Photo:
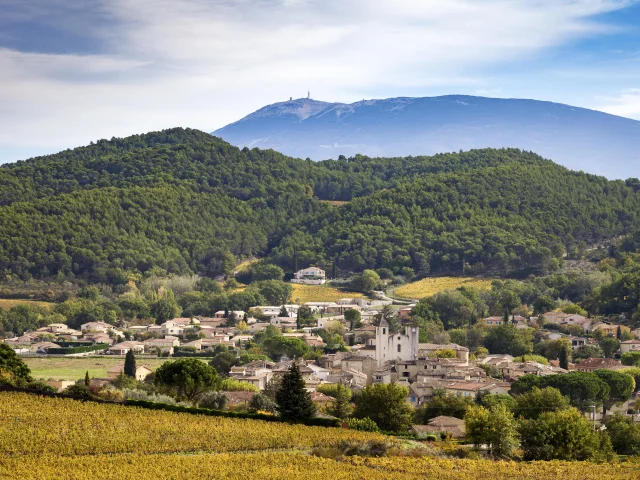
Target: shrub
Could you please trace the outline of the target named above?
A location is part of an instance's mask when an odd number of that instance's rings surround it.
[[[226,378],[222,380],[221,386],[221,390],[230,392],[233,391],[239,391],[260,392],[260,390],[257,386],[250,383],[241,381],[231,378]]]
[[[426,441],[429,442],[436,442],[437,440],[437,436],[431,434],[426,437]]]
[[[224,410],[227,404],[228,400],[225,394],[221,392],[208,392],[202,396],[198,403],[198,408],[204,408],[214,410]]]
[[[159,403],[173,405],[177,403],[175,399],[167,395],[150,393],[140,390],[125,388],[123,390],[123,394],[126,399],[137,400]]]
[[[360,419],[352,418],[348,420],[348,425],[349,429],[360,431],[371,432],[378,433],[379,429],[377,425],[374,421],[367,417]]]
[[[77,398],[82,398],[89,399],[94,397],[92,393],[89,388],[83,383],[81,384],[77,384],[71,385],[65,389],[64,389],[63,393],[73,396]]]
[[[106,388],[99,391],[96,396],[101,399],[114,402],[120,402],[124,401],[124,395],[122,391],[116,389]]]
[[[256,394],[250,399],[248,407],[249,412],[254,413],[259,412],[263,412],[276,413],[276,405],[274,401],[269,397],[263,394]]]

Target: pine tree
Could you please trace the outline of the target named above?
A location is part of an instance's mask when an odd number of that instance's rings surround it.
[[[337,385],[335,400],[331,404],[327,410],[327,413],[342,420],[347,419],[351,414],[353,410],[350,402],[351,396],[351,392],[345,385],[339,384]]]
[[[281,385],[276,394],[276,399],[277,409],[282,419],[291,422],[297,422],[314,417],[316,412],[316,406],[312,401],[309,393],[306,389],[305,382],[297,365],[294,363],[288,372],[283,376]]]
[[[567,370],[568,370],[568,353],[566,345],[565,347],[564,347],[560,350],[559,355],[559,364],[560,368]]]
[[[136,378],[136,371],[137,369],[136,364],[136,360],[134,355],[133,350],[129,350],[125,356],[124,369],[124,375],[132,378]]]
[[[89,387],[90,385],[90,379],[88,371],[86,371],[85,376],[84,383],[86,387]]]
[[[283,304],[282,306],[279,315],[281,317],[289,317],[289,313],[285,306]]]

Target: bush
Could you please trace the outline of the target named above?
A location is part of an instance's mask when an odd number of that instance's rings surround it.
[[[262,412],[276,413],[276,405],[274,401],[269,397],[260,393],[253,396],[249,402],[248,406],[251,413]]]
[[[224,410],[228,402],[228,400],[225,394],[221,392],[209,392],[204,394],[198,403],[198,408],[204,408],[214,410]]]
[[[81,346],[77,347],[57,348],[51,348],[47,349],[47,354],[54,355],[66,355],[71,354],[92,352],[101,350],[105,350],[110,346],[106,344],[94,344],[96,345]]]
[[[25,387],[30,389],[45,393],[57,393],[57,389],[53,387],[45,382],[41,381],[33,381],[26,383]]]
[[[426,441],[429,442],[436,442],[437,440],[437,436],[431,434],[426,437]]]
[[[368,432],[372,432],[376,433],[380,431],[377,425],[374,421],[367,417],[360,419],[352,418],[348,420],[348,428],[354,430]]]
[[[125,399],[130,400],[139,400],[143,401],[173,405],[177,403],[175,399],[168,395],[149,393],[145,391],[133,389],[125,388],[123,392]]]
[[[122,391],[116,389],[106,388],[99,391],[96,396],[103,400],[114,402],[120,402],[124,401],[124,395]]]
[[[63,393],[73,396],[77,398],[90,399],[94,397],[88,386],[87,387],[84,383],[80,384],[75,384],[68,387],[64,389]]]
[[[257,393],[261,391],[257,386],[252,384],[231,378],[226,378],[222,380],[221,386],[221,390],[230,392],[233,391],[242,391],[255,392]]]

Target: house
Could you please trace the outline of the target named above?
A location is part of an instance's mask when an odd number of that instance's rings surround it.
[[[589,359],[584,359],[577,364],[576,365],[576,370],[586,372],[591,372],[602,369],[607,370],[614,370],[612,371],[620,370],[626,368],[619,361],[609,358],[587,358]]]
[[[479,321],[480,324],[491,327],[495,326],[499,326],[504,324],[504,318],[496,316],[494,316],[490,317],[484,318]]]
[[[181,322],[176,321],[168,321],[160,325],[161,327],[160,334],[163,336],[179,336],[183,334],[186,326]]]
[[[293,317],[275,317],[270,320],[271,325],[277,326],[283,328],[290,328],[297,329],[297,319]]]
[[[392,383],[393,377],[392,370],[391,372],[391,367],[387,367],[376,370],[373,375],[373,383],[389,384]]]
[[[281,313],[283,307],[285,308],[287,312],[289,317],[296,317],[299,309],[299,305],[286,305],[282,306],[257,306],[250,310],[260,310],[263,316],[267,316],[271,318],[280,317]]]
[[[313,285],[321,285],[326,283],[326,276],[325,271],[319,268],[315,267],[309,267],[309,268],[301,270],[295,273],[291,283]]]
[[[361,306],[354,304],[342,304],[344,305],[336,304],[327,306],[324,310],[326,314],[333,315],[343,315],[346,311],[350,310],[354,310],[361,311]]]
[[[54,323],[50,324],[46,327],[45,328],[52,333],[61,333],[65,332],[70,329],[69,328],[66,324],[58,323]]]
[[[307,362],[307,367],[313,370],[315,376],[321,380],[326,381],[331,372],[331,370],[330,370],[312,362]]]
[[[634,351],[640,351],[640,340],[628,340],[620,343],[620,350],[622,354],[628,353]]]
[[[617,336],[619,329],[621,333],[630,333],[630,328],[626,326],[622,325],[604,323],[604,321],[592,326],[592,331],[600,330],[607,336]]]
[[[255,392],[243,391],[234,391],[232,392],[223,392],[227,400],[227,408],[232,410],[242,406],[247,406],[251,400],[256,394]]]
[[[232,367],[229,373],[229,377],[234,379],[252,384],[256,386],[261,390],[265,390],[264,389],[271,378],[276,364],[272,362],[262,361],[255,361],[245,365]]]
[[[81,330],[83,333],[90,332],[95,332],[108,333],[114,327],[104,322],[90,322],[81,325]]]
[[[135,379],[139,381],[144,381],[148,375],[152,373],[152,370],[146,366],[142,365],[137,367],[135,374]],[[116,366],[110,368],[107,372],[107,377],[111,380],[115,379],[120,376],[124,374],[124,366]]]
[[[59,345],[56,344],[51,342],[37,342],[39,343],[35,343],[30,346],[30,352],[33,353],[47,353],[48,348],[59,348]]]
[[[174,348],[180,346],[180,343],[178,339],[174,337],[167,337],[163,339],[150,339],[144,341],[144,348],[146,353],[154,352],[159,351],[157,352],[167,353],[172,356],[174,352]]]
[[[145,344],[140,342],[134,341],[125,341],[112,346],[107,350],[107,354],[118,355],[125,355],[131,350],[135,353],[144,353],[145,348]]]
[[[197,351],[201,351],[202,349],[202,339],[196,339],[196,340],[182,344],[182,347],[186,347],[193,348]]]
[[[572,347],[573,350],[577,349],[581,346],[585,345],[589,342],[587,338],[581,337],[571,336],[570,339]]]
[[[400,319],[405,319],[409,318],[413,309],[411,306],[409,307],[400,308],[397,312],[397,317]]]
[[[457,359],[468,364],[469,360],[469,349],[466,347],[451,343],[452,344],[442,344],[422,343],[418,345],[418,358],[428,358],[437,355],[438,352],[449,350],[454,351],[456,354]]]
[[[429,435],[440,434],[444,433],[454,438],[459,438],[464,437],[466,431],[464,420],[453,417],[445,416],[441,416],[430,419],[427,425],[413,425],[411,429],[418,437],[425,437]]]
[[[315,391],[310,393],[311,398],[312,402],[316,404],[321,407],[323,407],[331,403],[334,399],[331,397],[324,394],[320,392]]]
[[[64,390],[68,387],[76,384],[76,382],[72,380],[56,380],[50,379],[46,381],[47,384],[56,389],[57,389],[58,393],[62,392]]]
[[[348,355],[341,359],[341,369],[350,370],[362,373],[367,376],[367,383],[372,383],[374,373],[377,369],[377,362],[375,358],[359,355]]]
[[[391,333],[388,322],[383,318],[376,329],[375,352],[375,358],[379,367],[384,366],[387,362],[398,359],[403,360],[415,360],[418,356],[418,350],[419,328],[415,326],[406,326],[404,330],[404,334],[398,333]]]
[[[462,397],[474,397],[481,391],[486,392],[489,394],[508,394],[511,386],[507,383],[497,383],[471,382],[453,382],[443,387],[446,393]]]

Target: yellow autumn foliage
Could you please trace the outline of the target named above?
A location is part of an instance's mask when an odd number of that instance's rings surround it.
[[[428,297],[445,290],[457,289],[463,286],[475,288],[481,290],[488,290],[491,288],[492,280],[486,279],[480,279],[468,277],[433,277],[431,278],[425,278],[421,280],[401,286],[395,290],[395,294],[402,297],[413,299],[420,299]]]
[[[363,293],[342,291],[335,288],[324,285],[314,285],[292,284],[293,290],[291,298],[294,303],[302,305],[307,302],[336,302],[343,298],[359,298],[363,297]]]

